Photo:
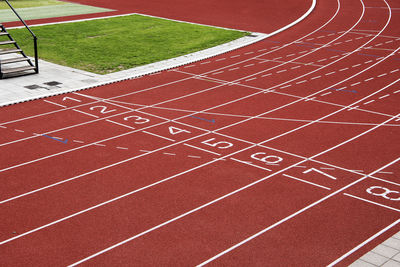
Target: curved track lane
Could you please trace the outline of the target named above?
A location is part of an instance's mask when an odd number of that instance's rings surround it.
[[[167,265],[171,264],[260,265],[268,261],[272,265],[348,264],[398,230],[400,189],[398,181],[399,151],[397,139],[400,123],[400,112],[398,108],[400,70],[398,66],[400,33],[396,24],[400,14],[391,11],[399,4],[385,0],[330,0],[318,4],[314,13],[299,25],[264,41],[211,59],[141,78],[1,109],[2,116],[0,148],[5,156],[0,163],[0,178],[4,185],[0,190],[1,237],[0,250],[6,257],[4,264],[70,264]]]

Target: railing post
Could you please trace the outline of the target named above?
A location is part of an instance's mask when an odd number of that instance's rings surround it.
[[[34,35],[34,45],[35,61],[35,72],[38,73],[39,73],[38,55],[37,39],[36,35],[35,37]]]

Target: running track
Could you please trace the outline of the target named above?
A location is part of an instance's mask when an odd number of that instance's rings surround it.
[[[78,92],[25,103],[0,109],[1,189],[0,253],[2,265],[75,265],[79,264],[126,265],[292,265],[347,265],[399,230],[400,195],[399,172],[400,94],[399,43],[399,2],[392,0],[319,0],[314,13],[295,27],[251,46],[203,61],[153,75]]]

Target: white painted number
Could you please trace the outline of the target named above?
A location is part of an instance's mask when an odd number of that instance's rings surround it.
[[[309,168],[311,169],[308,169],[303,172],[304,174],[308,173],[312,171],[314,171],[327,177],[331,179],[336,180],[337,178],[326,173],[318,169],[313,168]]]
[[[91,110],[100,109],[100,113],[103,114],[111,113],[112,112],[116,111],[116,109],[110,110],[107,111],[108,107],[104,106],[94,106],[89,109]]]
[[[259,152],[252,155],[251,154],[251,158],[265,163],[268,164],[276,164],[284,160],[283,159],[283,158],[273,155],[267,155],[267,153],[263,152]]]
[[[187,130],[182,129],[172,126],[170,126],[168,127],[170,134],[175,135],[179,134],[180,133],[188,133],[190,134],[191,132]]]
[[[127,121],[131,119],[132,118],[134,118],[135,124],[142,124],[150,122],[150,119],[145,118],[138,116],[133,115],[131,116],[125,117],[124,120]]]
[[[366,191],[370,194],[377,196],[380,196],[386,199],[394,201],[400,201],[400,192],[398,191],[394,191],[384,187],[378,186],[371,186],[373,187],[369,187]],[[396,198],[393,196],[395,195],[399,196]]]
[[[221,141],[212,143],[215,139],[216,138],[213,138],[206,140],[200,143],[221,149],[226,149],[232,147],[233,145],[232,143],[225,141]]]
[[[65,101],[69,99],[70,100],[78,102],[82,102],[83,101],[73,98],[69,97],[65,97],[61,100]]]

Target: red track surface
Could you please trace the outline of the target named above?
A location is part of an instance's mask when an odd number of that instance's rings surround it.
[[[392,0],[327,0],[319,2],[313,14],[303,22],[288,31],[248,47],[204,61],[157,74],[74,93],[12,106],[0,109],[1,156],[0,247],[2,265],[66,265],[74,263],[112,265],[193,265],[198,264],[252,266],[348,264],[399,230],[400,193],[399,174],[400,94],[399,81],[399,3]],[[189,19],[192,14],[180,9],[162,9],[158,15]],[[192,21],[213,24],[201,12]],[[139,6],[146,11],[151,10],[142,2]],[[260,30],[264,22],[254,25]]]

